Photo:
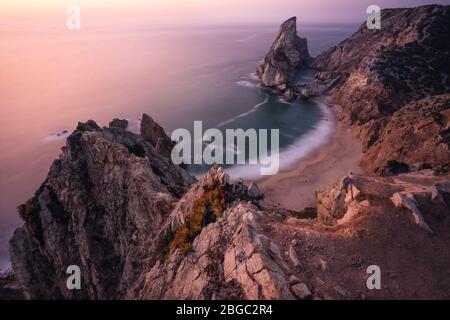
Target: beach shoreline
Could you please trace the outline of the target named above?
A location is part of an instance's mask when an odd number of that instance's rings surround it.
[[[362,148],[361,144],[353,135],[350,128],[336,119],[334,110],[330,108],[329,117],[329,121],[333,121],[333,125],[334,129],[328,142],[324,145],[315,150],[308,156],[297,161],[296,165],[293,169],[282,171],[275,175],[262,178],[257,181],[258,185],[265,196],[264,200],[264,204],[270,206],[280,206],[287,209],[296,210],[301,210],[307,207],[311,207],[315,206],[315,193],[328,186],[332,185],[339,179],[350,171],[357,173],[363,172],[359,166],[362,155]],[[317,102],[327,105],[323,100]]]

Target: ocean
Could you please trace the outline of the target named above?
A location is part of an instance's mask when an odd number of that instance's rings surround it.
[[[268,50],[278,31],[278,25],[156,25],[142,20],[131,22],[97,21],[84,23],[78,32],[64,29],[64,21],[46,20],[0,21],[0,150],[0,266],[0,270],[9,265],[7,244],[15,228],[21,224],[15,207],[31,197],[46,176],[53,160],[57,158],[67,136],[76,126],[78,121],[94,120],[101,125],[107,125],[112,118],[128,118],[131,126],[137,127],[142,113],[148,113],[165,128],[168,133],[177,128],[192,129],[194,120],[202,120],[204,128],[280,129],[281,167],[284,171],[325,142],[332,133],[331,122],[327,121],[326,109],[312,102],[300,101],[288,104],[260,88],[254,72]],[[310,53],[314,56],[349,36],[357,29],[355,25],[300,25],[298,34],[308,38]],[[231,176],[253,179],[256,171],[246,166],[229,167]],[[311,81],[313,71],[306,71],[298,78],[304,82]],[[202,170],[193,169],[193,174],[200,174]]]

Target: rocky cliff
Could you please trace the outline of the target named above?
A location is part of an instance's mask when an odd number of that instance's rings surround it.
[[[10,252],[15,276],[26,298],[57,299],[358,299],[391,298],[420,299],[450,298],[450,181],[448,173],[449,114],[448,67],[443,62],[448,54],[448,42],[436,40],[447,32],[449,7],[428,6],[414,9],[384,10],[382,16],[382,31],[366,30],[362,27],[350,38],[317,58],[313,64],[320,70],[312,87],[303,89],[320,94],[329,94],[341,119],[353,127],[365,145],[365,167],[370,175],[349,173],[335,184],[316,193],[316,206],[299,212],[266,205],[256,184],[247,185],[242,181],[232,182],[224,171],[216,165],[198,182],[183,169],[172,164],[167,152],[173,144],[162,128],[149,116],[143,115],[140,135],[128,132],[126,120],[114,119],[108,127],[101,128],[93,121],[78,124],[77,129],[69,136],[60,156],[53,164],[47,178],[31,199],[17,209],[25,224],[16,230],[10,242]],[[77,265],[81,268],[82,290],[68,290],[66,286],[68,265]],[[377,264],[382,270],[382,290],[368,290],[366,269]],[[286,24],[291,34],[295,19]]]
[[[82,124],[70,135],[59,159],[55,161],[46,180],[31,199],[18,209],[25,224],[15,232],[10,242],[11,259],[17,281],[26,297],[34,299],[355,299],[370,298],[448,298],[450,285],[447,267],[450,250],[450,182],[448,178],[436,176],[431,170],[383,178],[369,177],[350,173],[335,185],[317,193],[317,207],[298,212],[266,206],[260,201],[263,197],[256,184],[245,185],[242,181],[232,182],[220,167],[214,166],[200,181],[195,181],[182,168],[172,165],[169,159],[157,153],[147,138],[128,132],[123,121],[115,120],[106,128],[100,128],[92,120]],[[384,269],[383,290],[366,290],[366,268],[374,263]],[[81,268],[82,290],[69,290],[66,286],[68,265],[77,265]]]
[[[128,298],[153,299],[335,299],[450,297],[450,278],[446,267],[449,260],[450,237],[448,233],[450,225],[450,183],[448,179],[433,176],[431,171],[418,174],[401,175],[395,178],[372,178],[350,173],[335,185],[319,193],[317,199],[317,215],[306,212],[294,212],[276,208],[265,207],[254,200],[248,201],[237,198],[224,206],[220,218],[206,226],[193,241],[187,254],[177,251],[160,260],[147,272],[143,274],[136,291],[130,293]],[[224,190],[237,190],[229,187],[228,177],[219,168],[215,168],[186,195],[168,219],[169,224],[177,217],[189,217],[192,202],[202,198],[212,184]],[[383,291],[371,291],[366,288],[367,266],[377,264],[384,272]]]
[[[450,168],[450,142],[449,138],[450,126],[450,40],[450,6],[432,5],[409,9],[386,9],[381,12],[381,30],[369,30],[365,23],[351,37],[318,56],[312,64],[319,71],[313,84],[304,90],[304,94],[318,95],[322,93],[330,96],[330,100],[340,112],[339,117],[351,125],[359,136],[364,148],[365,154],[362,165],[370,174],[389,175],[426,168],[447,172]]]
[[[272,45],[264,60],[264,63],[257,68],[257,74],[260,78],[263,86],[275,88],[281,92],[285,92],[293,82],[296,71],[300,68],[307,66],[311,60],[308,50],[306,38],[300,38],[297,34],[297,29],[296,25],[297,21],[296,17],[292,17],[286,21],[281,25],[280,30],[276,39]]]
[[[93,120],[86,123],[79,123],[77,129],[70,135],[59,159],[54,162],[46,180],[31,199],[18,208],[20,215],[26,223],[22,228],[17,229],[10,243],[10,251],[13,268],[20,283],[24,284],[26,298],[75,298],[112,299],[122,297],[134,280],[156,260],[158,248],[154,241],[161,225],[166,219],[177,201],[194,181],[184,170],[172,164],[169,159],[157,153],[152,144],[142,137],[127,131],[125,122],[113,121],[108,128],[100,128]],[[84,290],[68,291],[66,287],[66,270],[69,265],[78,265],[82,269]]]

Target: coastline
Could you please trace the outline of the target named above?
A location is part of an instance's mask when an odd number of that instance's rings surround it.
[[[290,170],[282,171],[275,175],[258,180],[258,185],[263,193],[265,194],[264,203],[270,206],[281,206],[288,209],[295,210],[301,210],[315,205],[315,192],[335,183],[340,178],[350,171],[358,173],[362,172],[359,165],[362,155],[362,150],[360,142],[353,136],[351,130],[345,126],[342,122],[336,120],[335,113],[330,107],[330,113],[329,120],[334,122],[334,130],[328,143],[318,148],[305,158],[299,160],[294,168]],[[326,103],[322,101],[318,103]]]
[[[288,172],[294,170],[297,166],[299,161],[309,158],[311,154],[329,144],[335,131],[335,125],[333,112],[326,102],[325,98],[316,98],[310,100],[321,109],[321,114],[320,118],[313,129],[300,136],[290,145],[280,150],[279,153],[280,161],[278,174],[282,172]],[[261,174],[261,165],[251,165],[247,164],[232,167],[225,170],[235,182],[239,179],[243,179],[247,181],[259,182],[267,178]],[[195,176],[200,179],[206,172]],[[299,105],[295,107],[303,107]],[[291,104],[286,102],[282,103]]]
[[[24,89],[37,89],[37,105],[29,110],[28,99],[16,99],[29,113],[18,112],[23,130],[12,130],[13,139],[5,163],[11,181],[18,181],[19,189],[4,183],[5,209],[16,199],[7,195],[23,192],[29,195],[12,216],[23,224],[10,235],[2,231],[9,250],[0,249],[0,256],[7,253],[15,267],[0,273],[0,299],[55,300],[173,300],[177,301],[236,300],[450,300],[450,112],[450,71],[440,67],[450,58],[450,44],[441,42],[450,28],[450,6],[427,5],[413,8],[383,8],[378,17],[383,19],[383,28],[375,31],[363,21],[352,35],[313,58],[309,55],[307,39],[298,35],[295,16],[284,21],[262,64],[257,67],[256,87],[241,90],[232,83],[251,68],[244,56],[254,57],[272,36],[262,25],[244,29],[247,34],[266,30],[268,36],[246,48],[230,48],[229,39],[247,39],[237,26],[203,26],[198,39],[195,31],[175,36],[176,46],[172,46],[167,28],[157,28],[158,35],[145,33],[121,52],[123,34],[107,45],[124,56],[112,56],[108,64],[90,68],[97,56],[90,54],[85,69],[97,71],[92,83],[76,76],[58,90],[45,90],[38,78],[25,81]],[[64,134],[66,143],[35,191],[25,168],[36,168],[44,147],[50,149]],[[170,127],[183,130],[178,139],[169,137],[162,126],[144,111],[133,132],[127,119],[109,117],[107,107],[97,106],[105,100],[116,111],[130,105],[133,119],[141,108],[151,111]],[[60,117],[47,116],[60,107],[67,122],[83,111],[100,115],[106,126],[91,120],[78,123],[72,134],[61,129]],[[336,38],[328,31],[335,27],[320,23],[308,32],[320,46]],[[77,82],[92,100],[75,101],[76,109],[60,102],[77,90]],[[208,315],[211,307],[194,307],[184,302],[177,315]],[[23,157],[34,153],[33,132],[53,133],[41,143],[37,157]],[[193,118],[224,128],[208,132],[194,122],[193,130],[183,129]],[[115,98],[105,89],[118,87],[117,78],[125,84]],[[186,48],[187,58],[177,59],[176,48]],[[86,48],[96,48],[104,33],[90,44]],[[154,80],[162,90],[147,90]],[[273,314],[270,306],[258,314]],[[311,78],[298,70],[311,70]],[[19,62],[13,72],[25,69]],[[177,163],[174,150],[184,161]],[[181,142],[191,148],[175,148]],[[143,68],[139,56],[148,62]],[[234,129],[235,137],[227,134]]]

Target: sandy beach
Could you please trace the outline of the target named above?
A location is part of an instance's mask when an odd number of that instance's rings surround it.
[[[333,184],[335,182],[349,171],[360,172],[359,163],[361,159],[361,146],[358,140],[352,136],[350,129],[345,127],[344,125],[330,116],[330,121],[334,121],[335,129],[328,144],[317,150],[308,157],[300,160],[293,170],[281,172],[276,175],[265,178],[259,181],[258,185],[265,194],[265,204],[270,205],[280,205],[283,207],[294,210],[300,210],[306,207],[315,205],[315,192]]]

